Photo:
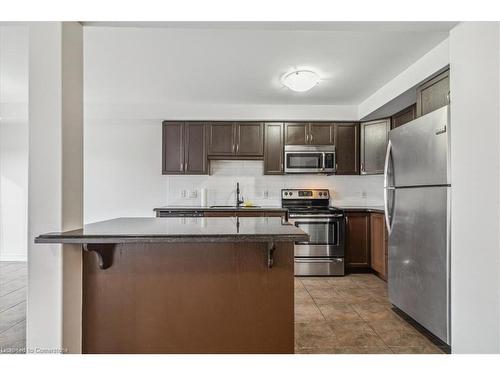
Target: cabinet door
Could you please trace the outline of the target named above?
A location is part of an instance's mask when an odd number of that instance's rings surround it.
[[[384,214],[378,213],[372,213],[370,216],[370,228],[371,268],[377,272],[385,281],[387,277],[386,259],[387,249],[386,245],[387,243],[387,239]]]
[[[265,123],[264,150],[264,174],[270,175],[275,174],[283,174],[284,172],[283,160],[284,156],[283,137],[283,123]]]
[[[309,123],[285,123],[285,145],[303,145],[308,144],[308,133]]]
[[[236,123],[236,154],[244,156],[263,156],[263,124],[259,122],[251,123]]]
[[[361,174],[382,174],[384,171],[385,156],[388,139],[388,133],[390,130],[390,119],[382,119],[361,124]]]
[[[346,212],[347,223],[346,228],[346,262],[348,268],[370,268],[370,217],[368,213],[356,212]]]
[[[353,123],[334,123],[334,138],[336,153],[336,175],[348,175],[359,174],[359,124]]]
[[[414,104],[410,106],[397,113],[391,117],[391,129],[396,128],[415,119],[416,117],[416,104]]]
[[[164,121],[162,125],[162,174],[180,174],[184,172],[184,122],[172,122]]]
[[[235,149],[235,125],[230,122],[213,122],[208,125],[209,141],[208,155],[221,156],[234,155],[236,150]]]
[[[334,137],[333,124],[327,123],[311,123],[309,130],[309,144],[316,145],[329,145],[334,144]]]
[[[207,174],[207,155],[206,150],[205,123],[186,123],[184,129],[184,140],[185,138],[184,147],[184,172],[187,174]]]
[[[448,104],[449,102],[450,85],[449,78],[449,70],[447,70],[417,88],[417,118],[431,112]]]

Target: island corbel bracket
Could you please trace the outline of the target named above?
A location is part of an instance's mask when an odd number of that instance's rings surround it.
[[[111,266],[113,262],[114,250],[115,244],[83,244],[83,251],[93,252],[97,255],[98,267],[103,270],[107,269]]]
[[[268,268],[272,268],[274,264],[274,251],[276,248],[274,242],[269,242],[267,245],[267,264]]]

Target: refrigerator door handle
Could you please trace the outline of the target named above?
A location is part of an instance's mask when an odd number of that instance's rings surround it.
[[[385,159],[384,170],[384,187],[389,187],[388,182],[388,178],[389,164],[392,147],[392,144],[390,140],[389,139],[387,146]]]
[[[385,220],[389,236],[392,230],[392,225],[391,220],[392,214],[393,213],[389,214],[388,203],[388,190],[392,190],[395,188],[388,185],[388,174],[392,145],[391,141],[389,139],[388,143],[386,153],[384,169],[384,204]]]
[[[385,216],[384,214],[387,229],[388,233],[388,235],[390,235],[392,231],[392,225],[391,220],[392,214],[393,213],[389,214],[388,203],[388,192],[391,191],[394,193],[395,188],[386,188],[388,187],[384,188],[384,210]]]

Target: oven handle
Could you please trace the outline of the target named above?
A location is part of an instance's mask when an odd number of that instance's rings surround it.
[[[329,218],[320,218],[298,217],[294,217],[289,219],[289,223],[301,222],[308,223],[314,222],[315,223],[330,223],[338,221],[335,217]]]
[[[296,258],[293,260],[297,263],[341,263],[343,262],[343,258]]]

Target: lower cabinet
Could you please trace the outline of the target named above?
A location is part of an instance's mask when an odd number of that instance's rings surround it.
[[[352,212],[346,211],[346,251],[345,255],[346,259],[346,268],[351,270],[362,269],[366,269],[370,268],[370,214],[366,212]]]
[[[388,264],[388,237],[385,222],[385,218],[383,213],[362,211],[346,211],[346,267],[349,272],[374,270],[382,279],[387,280]]]
[[[370,213],[370,246],[371,268],[378,273],[379,276],[385,280],[387,280],[387,262],[388,258],[387,243],[387,237],[388,239],[385,223],[384,214],[378,213]]]

